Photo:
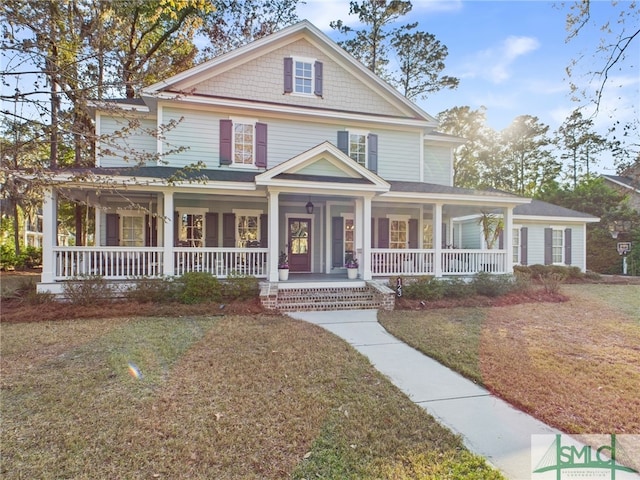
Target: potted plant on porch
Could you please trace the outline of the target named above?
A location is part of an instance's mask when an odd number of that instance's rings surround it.
[[[346,262],[344,266],[348,269],[347,270],[348,279],[356,279],[357,277],[359,264],[357,258],[353,257],[349,257]]]
[[[284,281],[288,280],[289,272],[289,266],[288,257],[286,253],[282,251],[279,256],[278,265],[279,280]]]

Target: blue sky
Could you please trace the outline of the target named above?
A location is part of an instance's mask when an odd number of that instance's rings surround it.
[[[418,103],[424,110],[433,115],[455,106],[486,107],[487,124],[498,131],[507,127],[516,116],[526,114],[536,116],[553,131],[558,128],[571,111],[581,104],[572,101],[566,70],[572,59],[583,58],[576,68],[579,75],[572,80],[585,87],[589,82],[588,71],[604,61],[593,55],[599,45],[601,34],[596,26],[590,26],[578,37],[567,44],[565,25],[568,8],[559,2],[537,1],[512,1],[413,0],[413,11],[399,23],[419,21],[419,29],[431,33],[448,48],[445,73],[460,78],[460,86],[455,90],[441,91]],[[594,119],[596,130],[604,135],[614,119],[628,121],[638,117],[640,101],[639,88],[640,39],[637,39],[622,72],[614,71],[604,96],[600,112]],[[309,20],[335,40],[343,38],[329,27],[329,21],[340,19],[357,28],[357,18],[348,16],[349,0],[307,0],[307,4],[298,8],[299,17]],[[610,1],[592,0],[592,24],[599,26],[608,21],[616,21],[620,8],[625,8],[628,2],[624,0],[615,8]],[[605,173],[613,173],[612,160],[604,158],[598,170]],[[594,111],[590,108],[583,112],[588,115]]]

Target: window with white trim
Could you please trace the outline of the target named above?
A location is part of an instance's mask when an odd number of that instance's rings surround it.
[[[423,249],[433,249],[433,225],[431,221],[427,222],[424,222],[423,227]]]
[[[349,156],[354,160],[360,164],[366,167],[367,157],[367,133],[361,132],[355,132],[349,131]]]
[[[255,126],[255,121],[244,119],[233,119],[233,165],[253,165],[255,160],[254,136]]]
[[[552,231],[552,263],[557,264],[562,264],[564,261],[564,230],[554,228]]]
[[[395,219],[391,218],[389,224],[389,249],[406,249],[408,240],[408,220],[404,219]]]
[[[345,216],[344,219],[344,260],[345,264],[350,258],[355,258],[355,225],[354,220],[352,216]]]
[[[512,231],[512,262],[519,265],[521,256],[521,244],[520,231],[520,227],[514,227]]]
[[[248,246],[256,245],[260,238],[260,217],[261,211],[238,210],[234,210],[236,221],[236,246],[239,248],[244,248]]]
[[[298,59],[294,58],[294,93],[313,95],[314,75],[314,60],[308,59]]]
[[[205,215],[202,213],[194,213],[180,212],[180,222],[178,228],[178,240],[180,246],[199,247],[204,247],[204,225]]]
[[[120,230],[121,246],[138,247],[145,246],[145,216],[143,215],[120,214]]]

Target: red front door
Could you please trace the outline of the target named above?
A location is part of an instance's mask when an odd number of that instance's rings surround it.
[[[311,272],[311,219],[290,218],[288,221],[288,234],[289,256],[290,271],[295,272]]]

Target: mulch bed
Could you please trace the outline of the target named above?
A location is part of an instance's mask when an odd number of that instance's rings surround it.
[[[488,297],[478,295],[466,298],[456,299],[450,298],[432,301],[425,301],[402,298],[396,298],[396,309],[407,310],[422,310],[461,307],[496,307],[532,303],[548,302],[552,303],[565,302],[570,298],[564,295],[551,293],[541,290],[527,293],[511,293],[497,297]]]

